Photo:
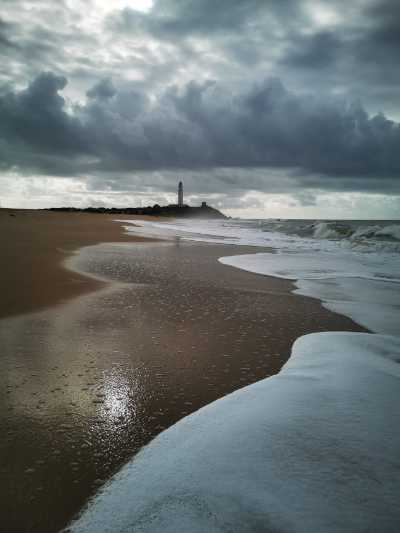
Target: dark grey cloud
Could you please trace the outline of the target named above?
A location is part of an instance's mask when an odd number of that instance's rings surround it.
[[[87,103],[73,105],[69,110],[61,93],[68,83],[65,78],[49,73],[40,74],[25,90],[3,95],[0,99],[0,138],[9,147],[8,165],[54,173],[58,166],[58,174],[104,171],[123,172],[143,170],[236,168],[240,169],[263,168],[295,169],[300,174],[318,176],[322,187],[342,188],[339,178],[351,179],[352,186],[359,190],[372,188],[384,190],[386,183],[400,180],[400,125],[380,114],[370,117],[360,104],[351,104],[335,99],[325,100],[316,96],[298,95],[287,90],[278,79],[266,81],[235,95],[216,82],[197,83],[191,82],[182,88],[169,87],[153,102],[144,93],[135,89],[118,91],[109,80],[104,80],[89,90]]]
[[[0,46],[6,48],[17,48],[16,44],[12,42],[12,41],[9,36],[12,31],[12,25],[7,23],[3,20],[0,17]]]
[[[86,93],[89,98],[97,99],[102,100],[107,100],[111,98],[116,94],[116,90],[112,82],[109,78],[104,78],[106,79],[101,80],[97,83],[90,89]]]
[[[85,152],[88,146],[84,138],[82,125],[77,118],[68,114],[65,109],[65,100],[59,93],[67,85],[67,79],[50,73],[42,73],[26,89],[19,92],[9,92],[3,95],[0,100],[0,135],[6,142],[18,144],[29,149],[35,149],[50,156],[57,153],[79,154]]]
[[[223,36],[228,33],[240,31],[245,32],[255,27],[264,27],[283,22],[289,27],[297,18],[296,24],[300,23],[303,11],[301,3],[294,0],[231,0],[221,0],[217,3],[213,0],[204,0],[200,1],[192,0],[156,0],[151,14],[142,14],[131,8],[127,7],[111,17],[109,22],[113,29],[129,32],[146,32],[163,39],[174,40],[199,36]]]
[[[298,69],[331,69],[341,55],[343,44],[338,36],[333,31],[321,31],[309,36],[300,35],[293,38],[288,46],[288,51],[282,59],[282,64]]]

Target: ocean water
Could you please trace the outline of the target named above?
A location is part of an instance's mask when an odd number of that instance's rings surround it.
[[[127,226],[128,231],[201,241],[265,247],[263,252],[219,258],[231,267],[295,280],[297,292],[320,299],[329,309],[349,316],[373,333],[332,332],[307,334],[296,340],[289,360],[278,374],[241,389],[204,407],[163,432],[117,473],[94,498],[70,529],[77,533],[102,531],[173,532],[183,530],[191,533],[232,531],[237,533],[263,531],[340,533],[372,531],[398,532],[400,521],[399,499],[400,479],[396,473],[399,467],[400,339],[399,327],[400,295],[400,222],[263,221],[184,221],[160,224],[147,222],[140,228]]]
[[[152,227],[154,234],[177,235],[187,239],[241,245],[250,245],[289,249],[303,247],[318,249],[321,245],[323,249],[333,249],[335,242],[345,249],[361,250],[370,249],[381,250],[400,253],[400,221],[338,221],[279,219],[244,219],[210,220],[182,219],[169,222],[152,222],[146,221],[134,222],[141,225],[147,234]],[[127,226],[128,231],[137,231],[131,226]]]

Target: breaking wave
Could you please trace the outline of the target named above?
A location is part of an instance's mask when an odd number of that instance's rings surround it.
[[[396,243],[400,243],[400,224],[393,224],[385,226],[377,225],[353,227],[342,222],[338,222],[317,222],[310,226],[313,230],[312,236],[316,238],[331,239],[348,239],[354,242],[359,241],[364,242],[370,240],[381,242],[383,241]]]

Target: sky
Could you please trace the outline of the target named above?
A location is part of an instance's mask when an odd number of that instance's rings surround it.
[[[185,200],[193,205],[206,201],[229,215],[250,218],[400,218],[400,68],[400,0],[0,0],[0,207],[100,206],[130,206],[175,203],[178,180],[184,181]]]

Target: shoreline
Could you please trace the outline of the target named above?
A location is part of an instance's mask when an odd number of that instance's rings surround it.
[[[46,308],[32,314],[16,315],[0,320],[0,339],[4,347],[2,358],[0,417],[5,432],[0,440],[3,482],[1,495],[6,515],[0,519],[10,530],[52,532],[66,525],[99,486],[107,480],[141,448],[162,431],[187,415],[233,391],[278,372],[289,356],[292,343],[299,336],[311,331],[337,330],[364,331],[350,320],[322,309],[319,302],[290,293],[292,282],[252,274],[220,264],[217,257],[247,250],[227,245],[142,240],[133,247],[131,237],[124,242],[84,247],[73,258],[74,266],[86,275],[105,277],[111,285],[120,282],[122,289],[92,292],[69,300],[61,306]],[[29,508],[28,516],[20,516],[20,508]]]
[[[399,378],[400,339],[396,336],[346,332],[324,332],[301,336],[293,345],[290,358],[279,374],[240,389],[200,409],[158,435],[108,481],[85,506],[81,514],[69,524],[68,531],[79,533],[96,533],[100,531],[129,531],[133,528],[143,533],[160,533],[179,530],[184,523],[192,531],[224,532],[233,528],[239,532],[267,531],[298,532],[319,531],[327,533],[375,530],[397,532],[400,516],[397,499],[400,484],[394,473],[400,442],[397,405]]]
[[[152,240],[145,237],[128,235],[122,224],[109,215],[80,213],[54,213],[49,211],[0,209],[0,224],[2,231],[0,237],[0,248],[2,252],[2,265],[0,279],[0,318],[38,311],[68,301],[72,298],[95,291],[101,288],[106,281],[100,280],[69,269],[66,264],[81,248],[107,242],[141,242]],[[130,221],[145,219],[147,217],[127,216]]]

